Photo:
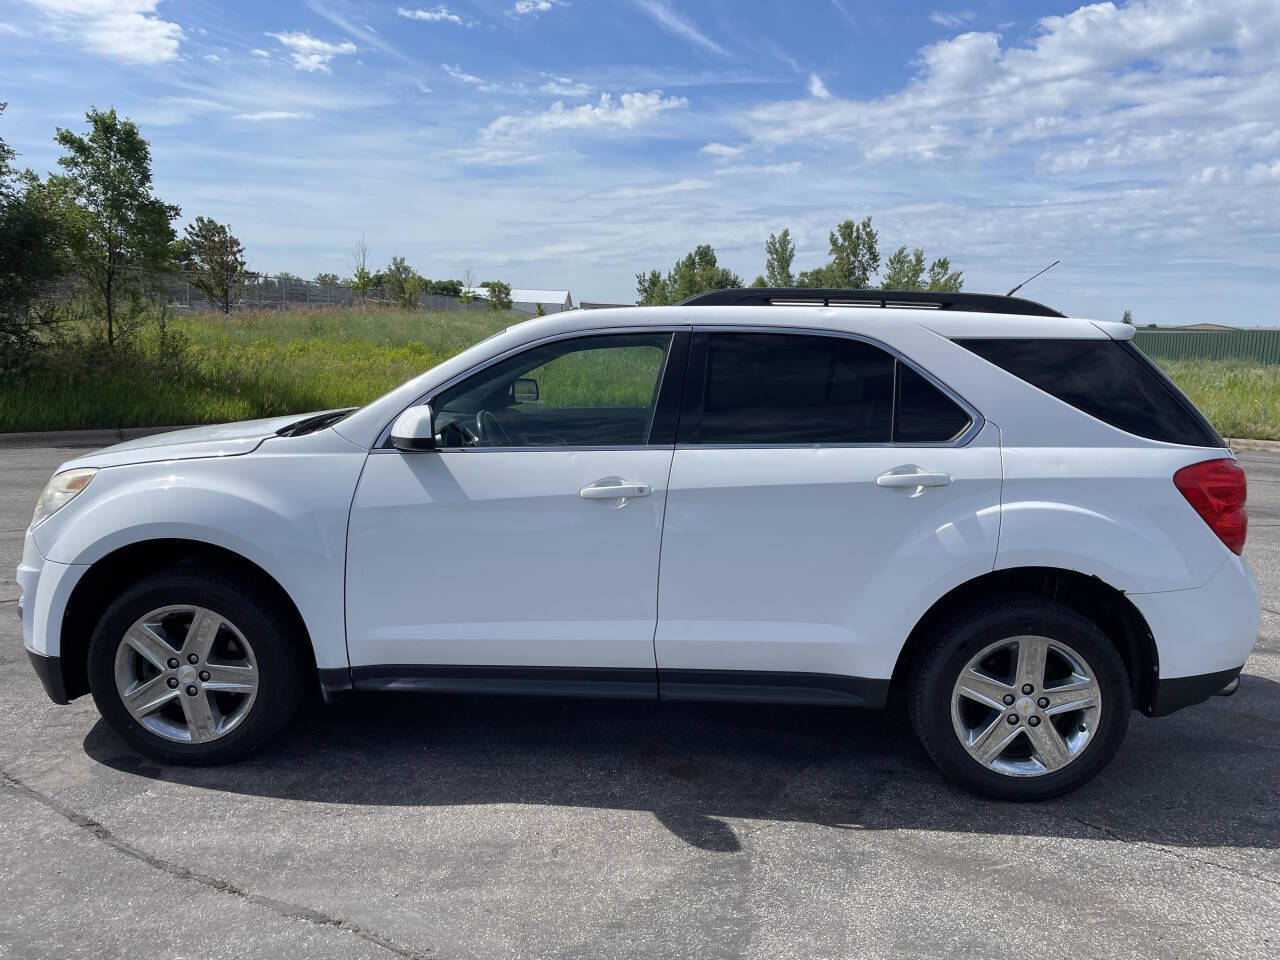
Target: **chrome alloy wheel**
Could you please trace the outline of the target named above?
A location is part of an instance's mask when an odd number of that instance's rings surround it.
[[[1033,777],[1055,772],[1078,758],[1097,731],[1103,707],[1102,692],[1094,671],[1080,654],[1064,643],[1041,636],[1014,636],[988,645],[967,663],[953,686],[951,712],[953,729],[969,755],[984,766],[1002,774],[1018,777]]]
[[[114,672],[117,691],[129,714],[148,731],[167,740],[185,743],[204,743],[224,737],[244,720],[256,699],[259,682],[258,664],[249,643],[235,626],[217,613],[194,605],[168,605],[152,611],[137,620],[124,635],[115,655]]]

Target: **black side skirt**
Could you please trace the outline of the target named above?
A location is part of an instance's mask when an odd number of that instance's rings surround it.
[[[882,708],[887,700],[889,681],[836,675],[779,671],[661,670],[642,668],[592,668],[399,664],[359,666],[346,670],[321,670],[321,686],[328,700],[348,690],[389,690],[501,695],[543,695],[548,696],[814,704]]]

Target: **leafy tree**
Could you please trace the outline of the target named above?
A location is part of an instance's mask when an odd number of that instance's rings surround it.
[[[541,302],[535,302],[535,316],[540,317],[545,316],[546,312]]]
[[[828,273],[835,287],[862,289],[870,286],[872,277],[879,271],[880,257],[878,249],[878,236],[871,224],[869,215],[857,224],[851,218],[839,224],[829,236],[829,246],[832,260],[828,267]]]
[[[404,257],[393,256],[389,265],[382,273],[384,290],[395,301],[407,309],[418,306],[426,281],[409,265]]]
[[[320,272],[315,275],[314,282],[320,284],[333,286],[338,285],[341,281],[339,277],[336,273],[328,272]]]
[[[1127,309],[1123,311],[1122,322],[1129,325],[1134,325],[1134,319],[1131,310]]]
[[[424,280],[425,288],[425,292],[441,296],[448,296],[460,298],[463,292],[463,285],[461,281],[457,280]]]
[[[880,283],[883,289],[909,291],[924,290],[926,269],[924,250],[917,247],[909,254],[904,244],[896,250],[885,260],[885,271]]]
[[[365,304],[368,293],[378,285],[379,275],[368,268],[369,253],[367,244],[363,235],[354,247],[351,255],[352,275],[346,282],[348,287],[360,298],[362,310],[366,309]]]
[[[186,225],[181,255],[191,283],[211,301],[221,307],[225,315],[229,315],[231,307],[238,301],[243,290],[246,264],[242,243],[230,232],[230,227],[198,215],[194,223]]]
[[[39,323],[31,318],[31,306],[45,289],[64,274],[66,268],[65,247],[66,235],[56,207],[49,194],[30,170],[18,174],[10,165],[16,154],[0,138],[0,368],[6,359],[18,356],[18,348],[25,348]],[[7,105],[0,102],[0,115]]]
[[[789,228],[784,228],[778,236],[771,233],[765,245],[766,253],[765,273],[763,279],[767,282],[754,285],[773,287],[791,287],[795,285],[795,279],[792,273],[792,265],[795,255],[795,246],[790,237]]]
[[[286,270],[280,270],[275,275],[276,280],[293,281],[301,281],[302,278],[296,274]]]
[[[658,270],[636,274],[639,305],[663,305],[676,304],[696,294],[722,288],[743,286],[741,278],[730,270],[719,266],[713,248],[708,244],[701,244],[674,265],[664,278]]]
[[[66,152],[57,162],[67,173],[49,177],[49,187],[66,206],[70,236],[69,248],[75,272],[99,300],[105,315],[108,345],[114,346],[118,311],[123,299],[137,300],[145,282],[171,266],[170,256],[175,234],[170,223],[180,215],[179,207],[164,203],[153,195],[149,144],[131,121],[119,118],[113,108],[105,113],[92,108],[85,116],[90,128],[86,137],[58,127],[55,140]]]
[[[940,257],[932,261],[929,268],[929,275],[928,290],[938,292],[959,292],[963,286],[963,271],[951,271],[949,257]]]
[[[511,310],[513,305],[510,285],[499,281],[487,281],[479,285],[488,290],[488,300],[492,308],[496,310]]]
[[[769,285],[764,275],[758,275],[752,282],[750,286],[759,288],[768,287]]]

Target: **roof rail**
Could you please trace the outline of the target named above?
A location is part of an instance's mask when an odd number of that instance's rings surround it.
[[[1006,314],[1062,317],[1066,315],[1050,307],[1027,299],[991,294],[864,289],[793,288],[750,287],[722,289],[695,295],[683,301],[682,306],[734,305],[739,306],[804,305],[952,310]]]

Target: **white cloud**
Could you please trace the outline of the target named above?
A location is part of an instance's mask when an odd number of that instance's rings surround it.
[[[161,19],[155,12],[160,0],[26,0],[44,13],[53,27],[64,35],[75,37],[90,51],[127,64],[148,64],[176,60],[184,33],[178,24]]]
[[[441,64],[441,67],[449,77],[459,82],[472,87],[481,92],[488,93],[500,91],[502,86],[478,76],[465,72],[459,65]]]
[[[280,120],[309,120],[314,119],[314,114],[306,112],[301,112],[274,110],[266,110],[254,112],[237,114],[237,119],[256,122]]]
[[[567,77],[551,76],[538,88],[539,92],[555,96],[584,97],[588,96],[592,93],[594,88],[588,84],[575,81]]]
[[[732,165],[721,167],[715,170],[716,175],[757,174],[785,174],[797,172],[801,169],[802,165],[800,161],[764,165]]]
[[[997,33],[969,32],[922,48],[917,59],[918,74],[901,89],[875,99],[813,98],[762,104],[741,113],[741,126],[757,140],[774,143],[847,141],[855,144],[867,159],[1020,156],[1031,166],[1076,171],[1142,165],[1145,177],[1155,168],[1190,176],[1178,159],[1197,155],[1201,169],[1208,151],[1238,164],[1266,160],[1259,145],[1280,128],[1280,65],[1272,53],[1280,44],[1280,7],[1271,0],[1221,0],[1213,4],[1194,4],[1179,0],[1137,0],[1126,5],[1094,4],[1065,15],[1042,18],[1029,45],[1003,45]]]
[[[808,91],[813,97],[822,98],[830,98],[831,94],[820,77],[815,73],[811,73],[808,83]]]
[[[685,178],[678,181],[662,184],[649,184],[619,187],[606,191],[598,195],[618,199],[643,199],[709,189],[716,185],[711,181],[695,178]]]
[[[255,57],[268,58],[272,55],[267,51],[260,48],[254,48],[250,50],[250,54]]]
[[[672,8],[666,0],[633,0],[637,5],[654,19],[663,30],[687,40],[704,49],[722,56],[727,56],[728,52],[701,32],[689,21]]]
[[[329,64],[336,56],[353,54],[357,52],[357,47],[349,41],[343,41],[335,44],[312,36],[303,31],[266,34],[277,39],[288,50],[295,69],[310,72],[331,72]]]
[[[483,129],[483,136],[492,139],[524,137],[562,130],[620,129],[631,130],[654,119],[664,112],[685,107],[689,104],[685,97],[663,97],[661,90],[648,93],[626,93],[616,100],[607,93],[602,93],[597,103],[568,108],[560,101],[554,102],[548,110],[530,114],[500,116]]]
[[[740,146],[732,146],[716,142],[712,142],[707,144],[700,149],[701,152],[720,157],[731,157],[739,155],[744,152],[745,148]]]
[[[201,58],[207,62],[214,63],[221,62],[221,58],[216,54],[206,54]]]
[[[461,26],[471,26],[471,22],[465,20],[457,14],[451,11],[446,7],[441,5],[431,9],[418,8],[412,9],[400,7],[396,10],[397,15],[403,18],[428,22],[446,22]]]
[[[958,28],[966,22],[976,19],[973,11],[965,10],[953,13],[941,12],[932,12],[928,18],[937,25],[952,29]]]
[[[507,13],[512,16],[526,16],[539,14],[550,11],[555,6],[562,6],[569,5],[561,0],[517,0]]]

